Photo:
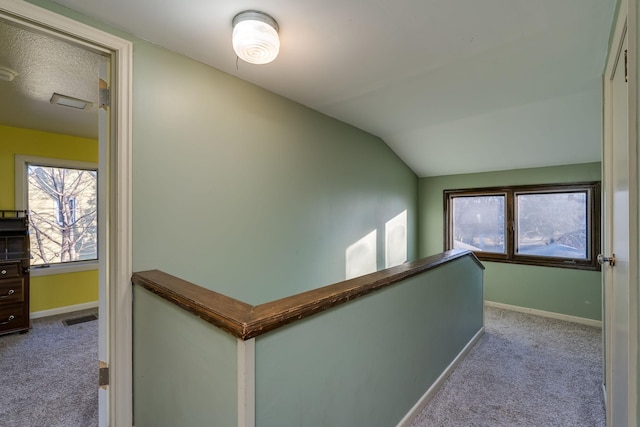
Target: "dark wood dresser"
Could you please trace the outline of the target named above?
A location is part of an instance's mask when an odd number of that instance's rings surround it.
[[[12,211],[0,210],[0,335],[8,333],[29,331],[30,325],[29,293],[30,283],[30,251],[27,213],[23,211]]]

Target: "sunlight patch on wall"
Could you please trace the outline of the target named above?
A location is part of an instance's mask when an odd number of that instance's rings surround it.
[[[370,233],[358,241],[347,248],[346,253],[346,279],[350,279],[374,272],[377,270],[376,256],[376,249],[377,231],[375,230]]]
[[[407,211],[405,210],[385,224],[385,267],[387,268],[403,264],[407,259]]]

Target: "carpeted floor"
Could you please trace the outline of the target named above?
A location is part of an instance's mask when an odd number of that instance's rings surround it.
[[[601,352],[601,329],[488,307],[486,311],[486,333],[457,368],[414,422],[411,427],[497,427],[506,426],[557,427],[605,427],[605,417],[601,394],[602,357]],[[97,313],[92,310],[35,320],[31,331],[24,335],[16,334],[0,337],[0,426],[5,427],[97,427],[97,320],[64,327],[61,320]]]
[[[484,426],[489,427],[509,426],[590,427],[605,426],[605,415],[602,397],[602,356],[601,329],[593,327],[534,316],[511,311],[486,307],[486,333],[456,369],[420,415],[414,420],[412,427]]]
[[[98,321],[96,320],[64,327],[62,320],[98,313],[96,309],[37,319],[32,322],[33,329],[28,334],[13,334],[0,337],[0,426],[5,427],[88,427],[97,426],[98,404],[97,377],[98,353]]]

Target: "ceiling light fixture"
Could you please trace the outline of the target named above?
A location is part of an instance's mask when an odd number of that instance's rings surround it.
[[[13,81],[14,79],[18,74],[14,71],[6,67],[0,67],[0,80],[5,81]]]
[[[249,63],[256,64],[266,64],[273,61],[277,56],[279,52],[280,43],[278,35],[279,26],[273,18],[265,13],[253,10],[249,10],[238,13],[232,20],[233,30],[232,39],[233,49],[239,58]]]
[[[54,93],[50,99],[50,103],[60,105],[77,109],[85,110],[93,105],[91,102],[79,99],[56,93]]]

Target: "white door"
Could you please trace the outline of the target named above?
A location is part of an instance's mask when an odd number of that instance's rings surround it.
[[[635,119],[634,95],[630,90],[628,64],[633,57],[628,49],[627,10],[626,2],[622,2],[604,78],[604,139],[603,162],[604,218],[603,258],[605,374],[604,382],[607,405],[607,426],[636,426],[635,402],[636,372],[634,355],[637,338],[635,315],[637,308],[635,288],[630,280],[637,266],[637,226],[635,221],[637,209],[637,187],[635,177],[635,133],[631,132]]]
[[[99,259],[99,329],[98,364],[100,371],[100,381],[98,393],[99,403],[99,427],[109,427],[109,395],[108,384],[103,384],[109,376],[109,321],[110,317],[108,283],[108,259],[109,253],[108,234],[109,202],[108,187],[109,167],[108,158],[110,137],[109,132],[109,106],[104,91],[108,94],[110,77],[110,60],[105,58],[104,62],[100,64],[98,85],[100,104],[98,113],[99,141],[99,188],[103,189],[99,194],[99,204],[103,218],[99,223],[99,251],[101,255]]]

